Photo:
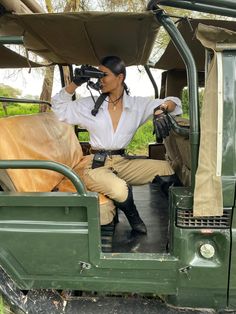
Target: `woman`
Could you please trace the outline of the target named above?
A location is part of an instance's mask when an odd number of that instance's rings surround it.
[[[52,98],[52,108],[59,120],[85,128],[89,131],[92,157],[90,162],[84,172],[84,181],[89,190],[102,193],[114,200],[116,206],[124,212],[133,230],[140,233],[146,234],[147,230],[145,225],[139,215],[133,200],[131,185],[139,185],[151,182],[157,177],[162,177],[167,179],[168,184],[172,184],[175,178],[173,170],[170,166],[167,161],[163,161],[147,159],[131,159],[125,155],[125,149],[134,135],[137,129],[153,115],[153,110],[156,113],[162,112],[161,108],[175,115],[182,114],[181,101],[175,97],[169,97],[165,99],[151,99],[148,97],[132,97],[128,95],[128,90],[125,83],[126,71],[124,62],[118,56],[109,56],[102,59],[100,63],[99,70],[106,74],[101,80],[101,90],[105,99],[96,115],[90,114],[94,107],[94,101],[92,97],[87,97],[72,101],[71,98],[78,86],[87,81],[87,79],[82,77],[75,79]]]

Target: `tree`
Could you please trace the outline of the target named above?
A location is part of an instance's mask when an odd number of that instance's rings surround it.
[[[147,5],[147,1],[145,0],[98,0],[98,7],[104,9],[102,10],[111,11],[118,11],[137,12],[143,11],[145,10]]]
[[[83,11],[87,9],[87,1],[83,0],[67,0],[61,1],[45,0],[45,1],[44,5],[47,10],[48,13],[51,13],[61,11],[66,12]],[[50,66],[45,69],[44,80],[43,79],[42,91],[40,95],[40,100],[49,101],[50,101],[51,98],[53,83],[55,66]],[[43,104],[41,105],[40,106],[40,112],[44,112],[47,110],[48,106]]]
[[[0,84],[0,93],[2,97],[6,97],[15,98],[21,95],[22,91],[19,89],[17,89],[13,87],[3,84]]]
[[[10,86],[4,84],[0,84],[0,95],[3,97],[15,98],[21,95],[21,90],[14,88]],[[7,107],[8,103],[4,102],[2,102],[2,105],[5,115],[7,115]]]

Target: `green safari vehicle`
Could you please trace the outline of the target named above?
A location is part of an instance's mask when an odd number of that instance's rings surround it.
[[[108,312],[112,313],[114,302],[120,303],[115,313],[158,313],[157,302],[160,298],[169,306],[163,311],[173,313],[180,308],[196,310],[203,313],[209,311],[236,312],[236,222],[234,212],[235,208],[236,158],[236,26],[236,4],[234,0],[162,0],[150,1],[145,12],[139,13],[118,12],[114,13],[92,12],[59,13],[49,14],[43,12],[33,0],[10,1],[0,0],[0,67],[4,69],[58,65],[60,71],[62,86],[71,80],[74,65],[88,64],[97,67],[100,58],[106,55],[118,55],[129,65],[143,65],[154,86],[155,97],[180,96],[184,89],[188,91],[189,119],[167,116],[171,124],[170,135],[161,143],[149,144],[149,158],[167,158],[184,185],[170,188],[168,200],[160,191],[160,187],[154,184],[134,187],[135,202],[148,228],[148,236],[131,234],[124,216],[114,206],[111,201],[96,193],[87,191],[82,179],[82,167],[86,161],[89,143],[78,141],[79,127],[73,128],[57,121],[51,112],[29,115],[0,118],[0,266],[0,291],[15,311],[29,313],[100,313],[94,304],[108,305]],[[176,24],[161,6],[169,6],[230,17],[231,20],[182,18]],[[150,55],[161,25],[172,39],[156,65],[149,65]],[[34,62],[9,48],[11,44],[21,44],[26,50],[44,58],[45,63]],[[163,70],[160,92],[152,75],[152,67]],[[0,97],[0,102],[34,102],[31,100]],[[203,105],[199,106],[199,96],[204,87]],[[127,307],[129,300],[133,305],[133,310]]]

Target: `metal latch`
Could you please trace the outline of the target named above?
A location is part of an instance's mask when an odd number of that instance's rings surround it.
[[[189,271],[191,270],[191,266],[187,265],[189,266],[186,266],[182,268],[179,269],[179,272],[185,274],[187,277],[189,281],[191,279]]]
[[[80,269],[80,274],[85,270],[87,270],[91,269],[91,264],[87,263],[88,262],[79,261]]]

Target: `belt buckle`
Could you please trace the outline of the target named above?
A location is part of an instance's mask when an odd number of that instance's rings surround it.
[[[105,150],[100,150],[100,153],[104,155],[108,156],[107,151]]]

